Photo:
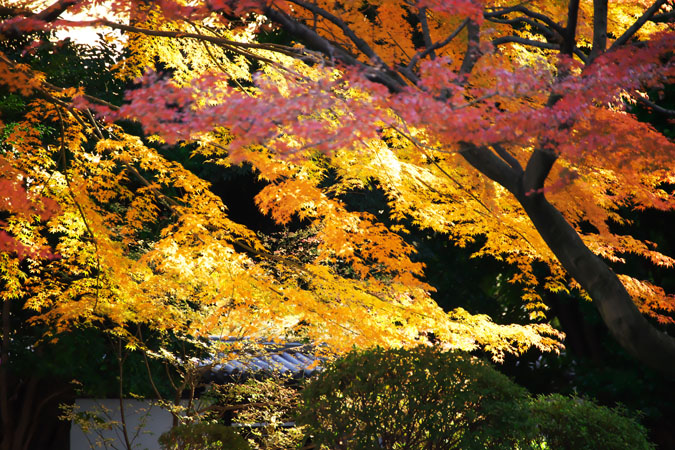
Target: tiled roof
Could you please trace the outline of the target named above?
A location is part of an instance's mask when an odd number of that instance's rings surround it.
[[[286,342],[260,341],[250,350],[241,351],[241,357],[224,361],[223,354],[201,361],[203,367],[210,366],[210,372],[207,377],[216,382],[225,382],[237,378],[268,376],[274,374],[279,374],[299,378],[309,377],[322,370],[321,363],[326,359],[315,355],[316,348],[310,345],[297,342]],[[236,342],[236,339],[227,339],[228,342]]]

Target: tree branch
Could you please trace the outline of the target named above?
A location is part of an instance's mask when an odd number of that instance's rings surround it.
[[[230,50],[237,52],[237,48],[269,50],[278,53],[280,53],[295,57],[308,57],[301,49],[273,44],[239,42],[217,36],[207,35],[200,33],[193,33],[178,31],[155,30],[129,25],[122,24],[106,20],[95,20],[88,22],[92,25],[102,25],[114,29],[151,36],[173,38],[186,38],[209,42],[226,47]]]
[[[653,16],[655,12],[659,10],[668,0],[656,0],[643,14],[641,17],[636,20],[634,24],[625,31],[610,47],[610,51],[615,49],[628,42],[641,27]]]
[[[519,12],[527,16],[540,21],[547,25],[552,30],[561,35],[564,34],[565,29],[556,22],[547,16],[530,10],[521,4],[511,7],[503,8],[489,12],[484,12],[484,17],[488,19],[506,15],[513,12]]]
[[[644,104],[648,108],[665,115],[675,116],[675,110],[665,108],[657,104],[646,98],[639,96],[635,96],[636,100],[640,103]]]
[[[46,22],[51,22],[55,20],[64,12],[71,6],[75,5],[79,0],[59,0],[39,13],[32,15],[31,18],[39,20]]]
[[[563,41],[561,45],[561,53],[571,56],[573,53],[576,46],[576,31],[577,27],[579,6],[580,0],[570,0],[568,6],[568,13],[565,31],[562,35],[563,37]]]
[[[499,38],[494,39],[492,42],[495,46],[511,42],[513,42],[545,49],[558,50],[560,49],[560,45],[557,44],[529,39],[518,36],[504,36]]]
[[[511,168],[519,175],[523,174],[523,169],[519,161],[509,152],[500,144],[493,144],[492,147],[501,158],[508,163]]]
[[[538,191],[544,187],[544,183],[557,159],[557,155],[549,151],[537,148],[530,157],[523,175],[522,186],[525,195],[530,195],[530,193]]]
[[[429,50],[429,54],[432,60],[436,58],[436,55],[432,46],[433,46],[430,34],[427,20],[426,15],[427,8],[424,7],[419,9],[418,15],[417,15],[421,25],[423,37],[426,49]]]
[[[460,76],[470,74],[473,68],[480,57],[480,26],[475,22],[470,19],[466,26],[468,31],[467,42],[467,47],[463,61],[459,71]]]
[[[672,21],[675,17],[675,10],[673,10],[669,12],[656,15],[653,15],[649,20],[656,23],[666,23]]]
[[[440,41],[427,47],[422,51],[415,54],[406,67],[407,69],[412,70],[415,66],[419,60],[425,57],[430,54],[435,50],[443,47],[451,42],[461,31],[469,23],[469,19],[465,19],[447,38],[442,41]]]
[[[601,258],[591,252],[575,230],[567,221],[560,211],[548,202],[543,193],[527,195],[523,192],[517,198],[542,238],[568,273],[587,291],[612,335],[629,354],[656,370],[670,377],[675,377],[675,340],[670,336],[658,330],[647,321],[637,308],[620,280]]]
[[[341,29],[343,33],[356,47],[360,51],[374,63],[376,67],[385,70],[388,74],[399,82],[402,86],[406,84],[381,58],[368,44],[365,40],[361,39],[348,25],[348,24],[338,17],[321,8],[316,5],[300,0],[287,0],[305,9],[326,19]]]
[[[588,60],[591,61],[601,54],[605,52],[607,43],[607,26],[608,4],[608,0],[594,0],[593,31],[593,36],[592,49]]]
[[[50,6],[37,13],[25,8],[18,8],[7,6],[0,6],[0,15],[3,15],[13,17],[22,16],[46,22],[51,22],[57,19],[67,8],[76,4],[78,0],[59,0]]]
[[[497,23],[510,25],[515,26],[522,24],[529,25],[532,29],[538,30],[538,34],[542,35],[544,37],[550,42],[555,42],[556,34],[554,31],[544,24],[530,18],[526,17],[519,17],[511,19],[505,19],[494,17],[486,20]]]
[[[306,25],[295,20],[279,10],[268,6],[263,11],[265,16],[282,27],[290,34],[304,41],[311,48],[313,48],[327,56],[331,59],[335,59],[349,66],[358,67],[364,69],[371,69],[366,71],[365,75],[369,80],[381,83],[385,86],[392,92],[400,92],[406,83],[397,75],[393,78],[390,73],[365,65],[343,48],[330,42],[329,40],[321,36],[315,31]]]
[[[501,158],[499,157],[488,148],[483,146],[479,147],[471,143],[463,142],[460,145],[460,153],[465,160],[484,175],[503,186],[508,190],[515,194],[518,189],[518,182],[520,175],[509,165]]]

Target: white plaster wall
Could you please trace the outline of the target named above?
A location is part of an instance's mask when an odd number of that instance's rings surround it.
[[[103,423],[97,426],[92,426],[86,432],[76,423],[71,424],[70,441],[70,450],[104,449],[117,450],[127,450],[122,432],[119,399],[76,399],[77,413],[90,413],[101,419]],[[160,435],[170,429],[172,424],[172,417],[169,412],[156,406],[152,406],[150,401],[130,399],[124,399],[123,403],[128,436],[133,450],[161,450],[157,441]],[[89,420],[89,424],[93,425],[95,421]]]

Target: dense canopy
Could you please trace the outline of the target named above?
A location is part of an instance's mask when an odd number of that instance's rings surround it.
[[[578,292],[594,301],[614,336],[631,353],[653,367],[675,374],[675,340],[657,328],[674,323],[675,298],[652,282],[613,272],[609,266],[634,253],[655,266],[672,267],[675,261],[649,242],[614,231],[625,209],[673,210],[675,143],[628,111],[636,101],[661,108],[646,95],[674,81],[672,2],[573,0],[568,2],[495,0],[409,1],[209,1],[61,0],[51,4],[26,0],[1,9],[0,34],[17,45],[0,54],[2,95],[24,98],[27,112],[2,120],[0,260],[3,302],[23,298],[36,323],[48,324],[54,334],[85,322],[107,326],[136,346],[129,324],[138,323],[186,335],[283,336],[325,342],[337,351],[356,345],[410,345],[433,338],[449,347],[486,349],[497,359],[531,348],[559,350],[563,336],[546,322],[542,292]],[[462,246],[484,241],[475,255],[504,260],[519,270],[508,282],[519,285],[532,323],[496,325],[489,317],[457,309],[445,312],[433,300],[414,246],[405,238],[411,229],[433,232]],[[41,42],[19,42],[26,33],[55,31],[51,38],[72,37],[93,25],[123,51],[104,71],[129,86],[122,100],[99,98],[73,80],[51,81],[26,58]],[[254,199],[259,210],[279,223],[307,230],[291,251],[277,247],[251,227],[235,221],[208,182],[168,153],[174,149],[210,164],[250,167],[265,186]],[[345,203],[347,193],[377,189],[387,197],[386,209],[375,214]]]

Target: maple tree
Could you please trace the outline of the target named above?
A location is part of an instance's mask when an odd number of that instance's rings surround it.
[[[133,323],[183,335],[288,336],[325,342],[337,352],[356,346],[414,344],[432,335],[447,346],[491,351],[496,359],[528,349],[558,350],[562,336],[546,323],[496,325],[490,318],[458,309],[445,313],[432,300],[413,246],[405,242],[406,224],[444,234],[462,246],[484,236],[486,240],[475,256],[492,255],[520,269],[510,281],[522,286],[524,305],[535,320],[546,314],[538,286],[554,292],[577,290],[594,301],[615,338],[634,356],[665,373],[675,373],[675,341],[642,316],[649,315],[663,326],[673,323],[674,298],[656,285],[612,272],[605,261],[620,262],[624,254],[636,253],[652,264],[672,268],[673,259],[657,251],[652,243],[613,233],[610,224],[625,221],[618,212],[621,207],[672,209],[674,143],[624,110],[628,101],[644,101],[643,90],[673,81],[673,11],[670,2],[569,1],[561,3],[463,0],[445,1],[206,1],[202,2],[113,0],[92,20],[67,19],[63,14],[87,10],[97,1],[61,0],[51,4],[26,0],[4,9],[0,33],[10,38],[36,30],[76,30],[93,25],[121,33],[107,36],[126,47],[125,57],[109,68],[118,78],[136,82],[121,104],[93,96],[75,83],[58,85],[18,58],[0,54],[2,88],[29,100],[29,111],[13,123],[3,123],[2,171],[4,231],[0,232],[3,306],[20,299],[35,313],[31,322],[49,324],[54,335],[82,323],[103,324],[133,347],[144,345],[127,326]],[[299,220],[313,230],[302,244],[313,251],[300,257],[271,248],[251,229],[234,221],[207,182],[163,154],[166,145],[181,145],[184,151],[226,167],[246,162],[267,185],[256,197],[257,207],[283,225]],[[350,208],[341,199],[346,193],[376,185],[387,196],[390,226],[375,215]],[[541,281],[532,267],[545,262],[549,274]],[[44,136],[38,125],[51,125],[57,137]],[[129,119],[142,125],[144,134],[134,134]],[[3,329],[3,353],[11,330]]]

